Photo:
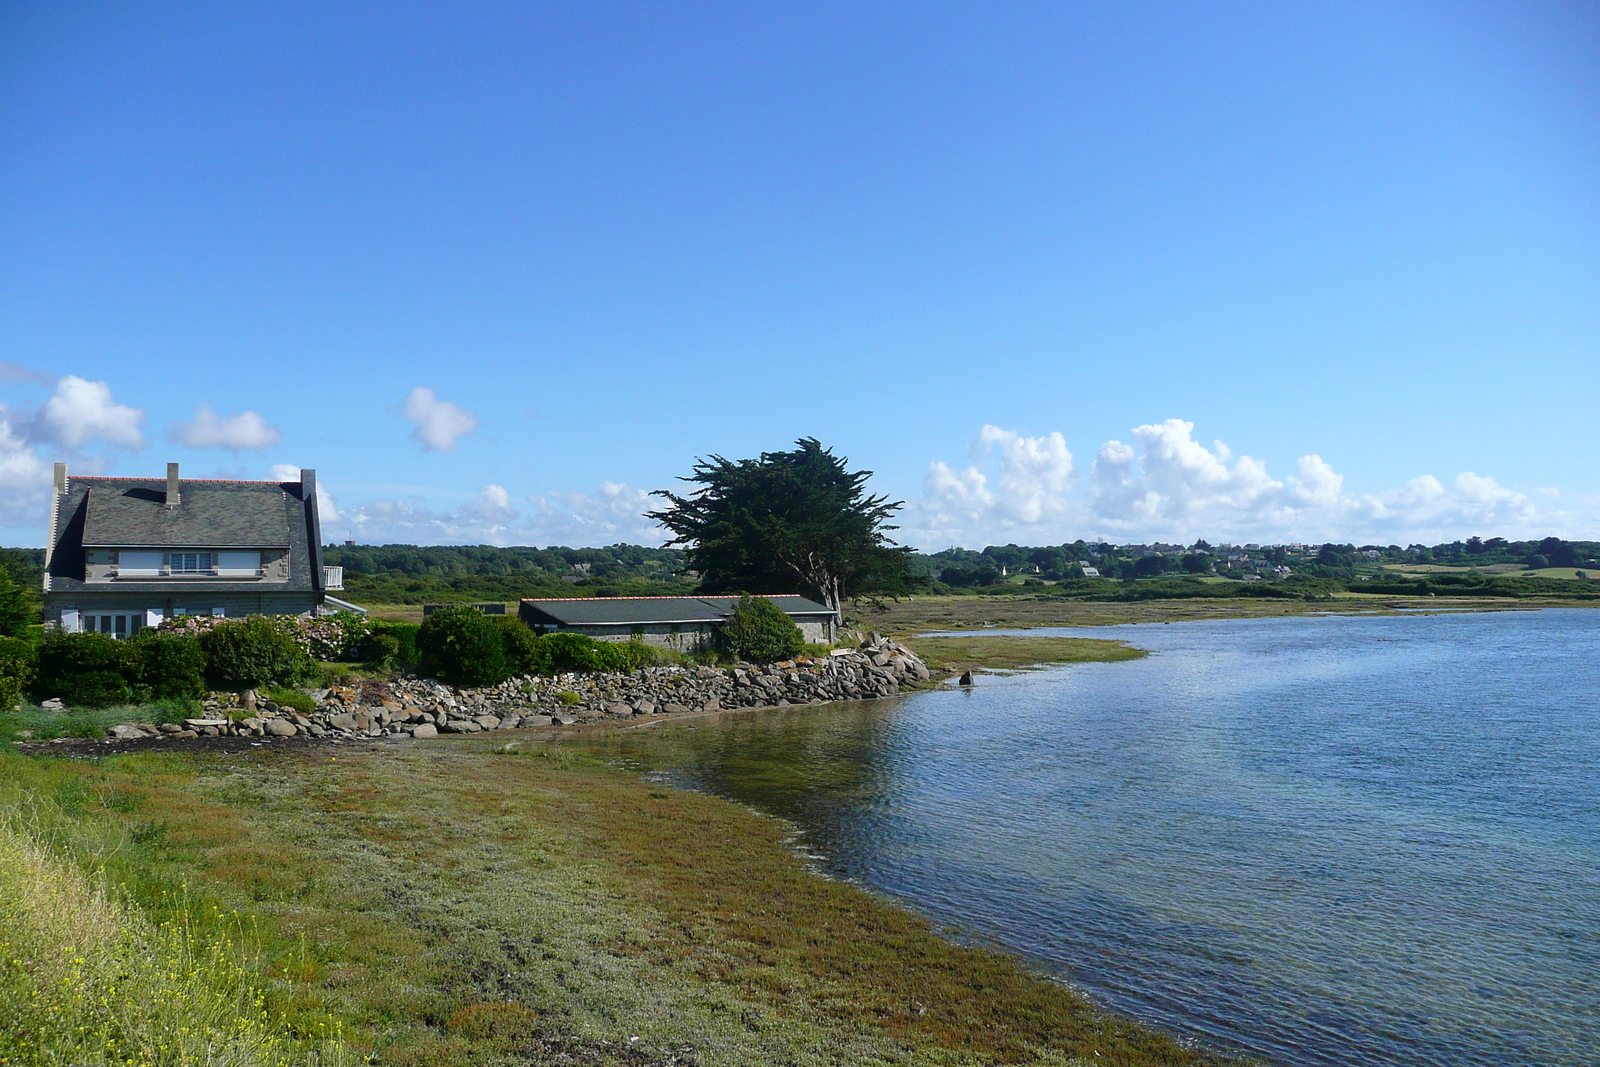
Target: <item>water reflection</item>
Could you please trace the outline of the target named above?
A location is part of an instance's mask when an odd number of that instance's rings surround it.
[[[984,680],[976,692],[936,692],[872,704],[750,713],[611,736],[607,750],[672,778],[793,820],[830,870],[901,897],[936,921],[1009,946],[1115,1007],[1170,1029],[1288,1064],[1592,1064],[1600,1041],[1600,714],[1589,679],[1600,656],[1600,614],[1575,611],[1439,617],[1291,619],[1142,628],[1121,635],[1157,652],[1151,659]]]

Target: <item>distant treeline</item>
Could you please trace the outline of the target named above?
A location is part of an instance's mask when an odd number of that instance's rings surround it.
[[[417,604],[427,602],[490,601],[542,596],[668,595],[693,591],[697,580],[680,574],[684,554],[678,550],[619,544],[602,548],[455,546],[331,546],[324,550],[324,563],[344,567],[344,597],[359,603]]]
[[[1474,538],[1436,545],[1213,546],[1202,540],[1188,546],[1116,546],[1079,540],[1054,546],[990,546],[980,551],[957,548],[909,557],[922,593],[1041,594],[1100,600],[1134,600],[1202,597],[1323,597],[1340,590],[1409,595],[1593,598],[1600,595],[1600,542],[1550,538],[1522,541]],[[344,568],[344,598],[363,604],[417,604],[433,602],[512,601],[523,597],[665,595],[693,593],[698,576],[683,571],[683,551],[618,544],[601,548],[385,545],[327,546],[323,562]],[[43,549],[0,549],[0,571],[11,578],[13,593],[0,592],[0,612],[36,614],[43,562]],[[1474,571],[1400,575],[1394,566],[1593,568],[1590,582]],[[1098,578],[1083,575],[1086,562],[1098,572]],[[1249,579],[1218,583],[1213,576]]]
[[[1333,544],[1293,546],[1213,546],[1202,540],[1188,546],[1118,546],[1080,541],[1054,546],[990,546],[980,551],[958,548],[912,556],[914,572],[938,584],[954,589],[992,586],[1020,575],[1052,582],[1083,577],[1085,563],[1107,579],[1151,579],[1165,576],[1216,574],[1240,576],[1278,577],[1277,568],[1289,569],[1296,576],[1349,581],[1388,572],[1395,565],[1430,565],[1460,567],[1518,566],[1530,569],[1600,567],[1600,541],[1568,541],[1554,537],[1524,541],[1474,538],[1431,546]]]

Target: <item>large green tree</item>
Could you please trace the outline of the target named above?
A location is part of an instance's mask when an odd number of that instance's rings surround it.
[[[768,595],[800,585],[804,591],[836,611],[847,598],[900,595],[912,584],[907,549],[896,547],[886,532],[896,528],[887,522],[904,504],[866,493],[865,484],[872,471],[847,471],[847,459],[833,454],[814,438],[802,438],[793,451],[763,453],[760,458],[732,461],[717,455],[697,462],[691,475],[681,479],[701,487],[685,496],[658,490],[669,506],[649,514],[676,536],[667,544],[687,546],[687,566],[699,570],[706,592],[739,591]]]

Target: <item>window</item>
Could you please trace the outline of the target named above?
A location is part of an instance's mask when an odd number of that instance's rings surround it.
[[[83,632],[98,633],[120,640],[126,639],[139,631],[145,622],[143,614],[130,614],[106,615],[84,614],[81,618]],[[63,612],[63,628],[69,632],[73,632],[69,625],[68,615],[73,613]]]
[[[211,573],[213,568],[213,552],[173,552],[169,554],[170,560],[170,570],[172,574],[204,574]]]

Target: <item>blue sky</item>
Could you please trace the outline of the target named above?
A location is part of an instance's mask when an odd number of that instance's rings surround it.
[[[263,478],[286,466],[316,466],[338,516],[324,533],[371,542],[657,543],[640,503],[706,454],[749,456],[812,434],[876,473],[874,488],[906,500],[905,541],[923,548],[1077,538],[1408,541],[1539,532],[1600,538],[1600,12],[1564,4],[725,5],[39,4],[0,7],[0,536],[9,544],[41,544],[51,460],[85,473],[156,474],[173,458],[192,474]]]

